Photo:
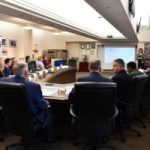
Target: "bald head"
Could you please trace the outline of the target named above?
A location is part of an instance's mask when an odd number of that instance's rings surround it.
[[[24,76],[28,71],[28,67],[27,63],[23,62],[19,61],[21,62],[18,62],[14,65],[13,70],[14,75],[19,76]]]
[[[89,70],[92,71],[100,71],[101,69],[101,61],[99,60],[94,60],[90,62],[89,65]]]

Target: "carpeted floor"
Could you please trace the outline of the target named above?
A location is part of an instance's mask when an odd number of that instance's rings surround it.
[[[107,143],[109,145],[114,145],[116,148],[116,150],[150,150],[150,122],[149,122],[146,120],[145,120],[147,127],[148,128],[144,129],[138,124],[135,124],[134,127],[136,129],[142,133],[142,135],[141,137],[137,137],[134,133],[128,132],[126,132],[126,139],[127,139],[126,143],[121,142],[121,140],[118,134],[114,134],[112,135]],[[37,144],[34,148],[31,149],[38,150],[78,150],[82,149],[78,147],[74,147],[72,143],[74,141],[68,136],[66,136],[60,139],[55,141],[54,143],[50,144],[41,143]],[[12,143],[13,143],[19,140],[19,138],[13,135],[7,135],[5,140],[4,142],[0,142],[0,150],[4,150],[4,147],[9,144]],[[16,148],[13,150],[21,150],[21,148]]]

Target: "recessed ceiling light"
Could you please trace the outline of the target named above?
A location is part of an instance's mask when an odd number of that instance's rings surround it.
[[[60,35],[60,33],[56,32],[51,33],[54,35]]]
[[[35,27],[29,26],[25,26],[22,28],[29,30],[33,29]]]

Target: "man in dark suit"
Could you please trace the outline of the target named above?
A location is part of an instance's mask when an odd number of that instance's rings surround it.
[[[118,101],[124,101],[124,100],[129,88],[131,79],[129,75],[127,73],[124,68],[125,66],[125,64],[123,60],[121,59],[116,59],[115,61],[114,59],[113,66],[114,77],[113,75],[112,79],[117,85],[117,97]]]
[[[12,71],[10,67],[11,65],[11,59],[9,58],[7,58],[4,60],[5,64],[3,71],[4,76],[7,77],[10,75],[12,75]]]
[[[13,68],[13,72],[15,76],[13,77],[4,77],[0,79],[0,81],[9,82],[20,83],[24,84],[26,91],[28,100],[32,113],[34,113],[34,114],[40,111],[42,111],[33,119],[34,123],[40,125],[40,124],[47,128],[48,130],[47,140],[50,142],[52,135],[52,124],[53,124],[52,120],[52,116],[50,111],[43,111],[41,110],[45,110],[50,107],[49,103],[43,98],[40,85],[29,81],[27,80],[28,76],[28,67],[26,63],[24,62],[19,62],[15,64]]]
[[[143,73],[137,70],[137,67],[135,62],[131,61],[127,64],[127,70],[129,74],[129,75],[131,78],[135,77],[139,75],[143,75]]]
[[[80,77],[76,80],[79,82],[89,82],[87,81],[92,82],[112,82],[112,80],[103,76],[100,74],[101,70],[101,64],[100,60],[94,60],[89,63],[89,68],[90,74],[86,76]]]
[[[77,79],[77,82],[114,82],[110,79],[105,77],[100,74],[101,70],[101,64],[100,60],[94,60],[89,63],[89,68],[90,74],[86,76],[80,77]],[[71,100],[72,104],[75,99],[74,96],[75,92],[74,88],[69,95],[69,100]]]

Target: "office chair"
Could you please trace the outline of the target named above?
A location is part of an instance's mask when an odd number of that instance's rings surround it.
[[[150,112],[150,75],[148,75],[148,80],[142,94],[141,110],[141,111],[145,116],[146,114],[146,116],[150,122],[149,110]]]
[[[143,121],[142,121],[140,117],[141,117],[140,108],[142,92],[143,92],[145,86],[148,79],[148,76],[146,75],[141,75],[134,77],[132,81],[125,99],[125,101],[118,101],[118,106],[119,110],[120,110],[116,120],[117,120],[118,126],[120,131],[120,135],[123,142],[127,141],[126,140],[124,136],[124,131],[127,130],[133,132],[134,132],[138,135],[136,136],[141,136],[141,133],[131,128],[131,122],[135,120],[142,124],[143,128],[146,128],[146,126]]]
[[[100,139],[98,138],[102,139],[110,134],[112,129],[113,123],[114,118],[116,114],[116,102],[115,104],[116,96],[116,84],[114,83],[100,82],[77,82],[75,85],[75,100],[73,105],[74,107],[74,112],[76,115],[78,119],[77,120],[77,132],[79,135],[88,137],[89,141],[89,142],[86,146],[87,149],[98,149],[99,147],[110,148],[114,150],[115,150],[115,146],[100,145],[102,144],[98,145],[99,144],[98,140]],[[79,143],[74,143],[77,144],[81,144]]]
[[[34,72],[36,72],[36,67],[37,69],[36,65],[36,61],[33,60],[28,63],[28,67],[29,71]]]
[[[5,127],[7,132],[10,133],[21,136],[21,142],[6,146],[5,150],[7,150],[10,148],[21,146],[23,146],[24,150],[26,150],[30,147],[28,146],[32,146],[34,139],[33,139],[35,134],[34,133],[40,128],[42,127],[34,126],[33,122],[33,118],[39,113],[35,114],[32,114],[28,102],[24,85],[23,84],[4,82],[0,82],[0,99],[2,103],[4,119]]]

